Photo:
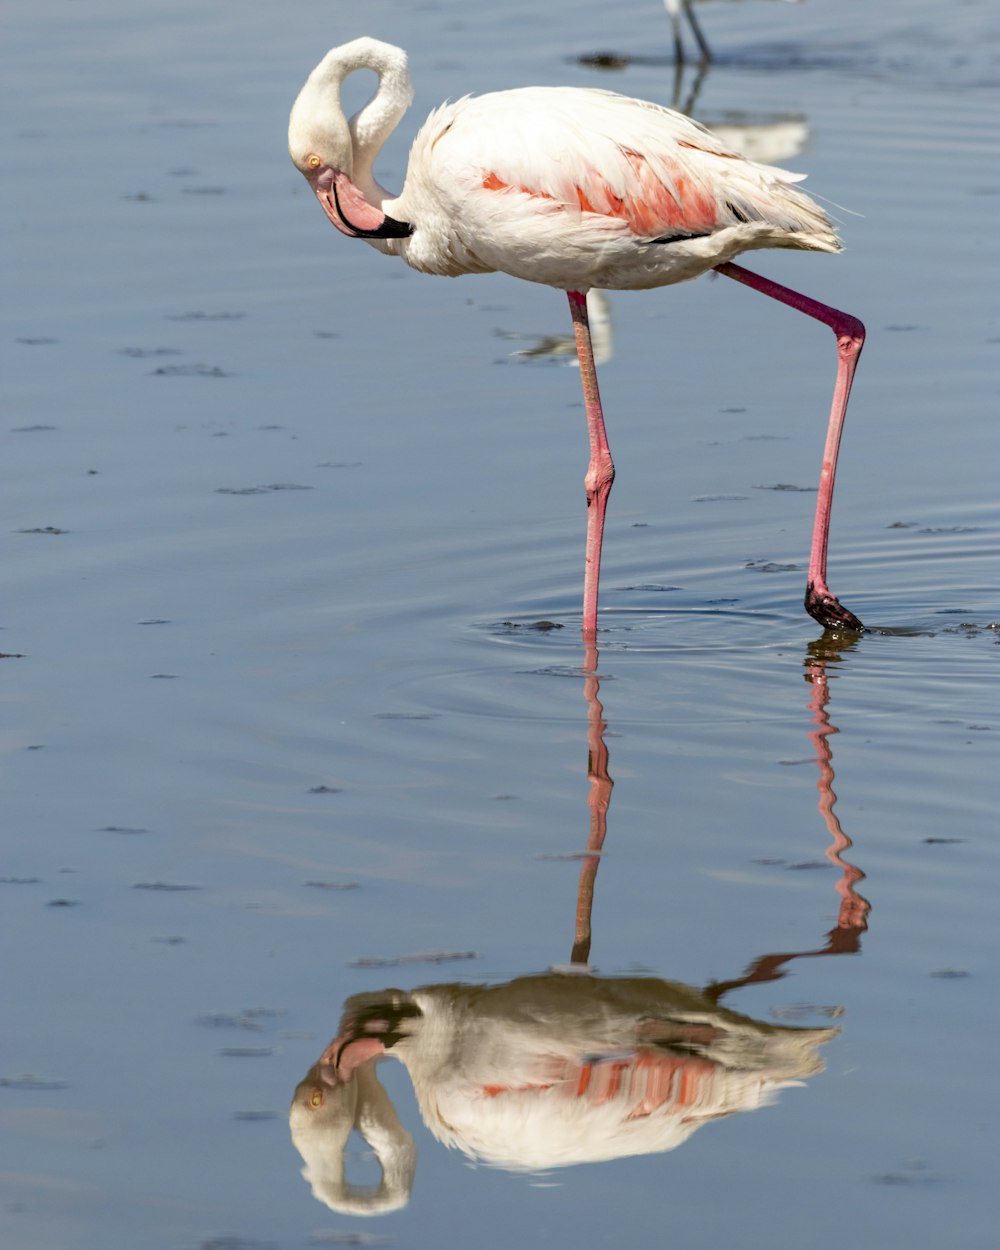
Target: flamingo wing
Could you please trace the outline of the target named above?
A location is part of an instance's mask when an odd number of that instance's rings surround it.
[[[773,217],[773,207],[767,203],[767,187],[799,180],[800,176],[749,162],[691,119],[665,108],[602,91],[554,88],[528,88],[459,101],[434,127],[435,114],[428,124],[427,156],[431,165],[441,167],[437,182],[459,188],[467,205],[478,192],[511,192],[537,202],[523,205],[526,211],[572,210],[595,215],[641,239],[653,240],[661,236],[704,234],[723,226]]]
[[[416,226],[415,237],[400,248],[409,263],[420,270],[445,274],[497,270],[567,289],[651,286],[690,278],[719,262],[714,243],[684,255],[648,245],[696,242],[726,231],[724,259],[754,246],[838,246],[825,217],[810,199],[790,186],[802,176],[748,161],[690,118],[657,105],[593,89],[540,87],[465,98],[432,112],[413,144],[405,188],[398,200],[383,202],[382,210]],[[791,241],[816,230],[825,231],[830,244]]]

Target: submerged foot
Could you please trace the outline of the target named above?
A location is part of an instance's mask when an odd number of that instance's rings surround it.
[[[825,588],[820,589],[811,583],[807,588],[805,596],[805,607],[807,612],[824,627],[830,629],[846,629],[862,633],[865,627],[859,619],[841,604],[835,595]]]

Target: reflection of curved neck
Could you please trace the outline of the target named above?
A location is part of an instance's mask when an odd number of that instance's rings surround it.
[[[311,1185],[314,1196],[334,1210],[345,1214],[374,1215],[398,1209],[407,1204],[412,1187],[416,1161],[416,1150],[411,1136],[402,1126],[386,1092],[377,1078],[374,1060],[359,1066],[348,1083],[338,1087],[330,1096],[333,1115],[293,1123],[293,1139],[306,1164],[303,1172]],[[377,1187],[352,1184],[346,1179],[345,1152],[352,1128],[358,1131],[376,1154],[382,1177]]]

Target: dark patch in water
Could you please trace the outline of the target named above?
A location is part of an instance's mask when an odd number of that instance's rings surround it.
[[[940,1182],[941,1178],[929,1172],[926,1163],[920,1160],[914,1160],[903,1165],[901,1169],[874,1175],[871,1179],[876,1184],[887,1186],[926,1186]]]
[[[202,364],[184,364],[182,365],[173,365],[161,366],[151,371],[151,376],[213,377],[218,378],[230,376],[222,367]]]
[[[500,628],[506,631],[527,630],[543,633],[564,628],[563,624],[544,619],[539,621],[520,623],[507,620],[500,623]]]
[[[195,1018],[195,1023],[201,1027],[228,1029],[238,1029],[258,1032],[262,1030],[262,1026],[252,1013],[244,1011],[237,1013],[204,1013]]]
[[[420,721],[437,719],[440,714],[434,713],[384,712],[375,714],[375,719],[386,720],[409,720]]]
[[[801,566],[795,563],[786,563],[749,561],[744,566],[746,569],[763,573],[769,573],[799,571]]]
[[[128,347],[119,349],[119,353],[131,358],[142,359],[153,357],[159,357],[180,355],[183,353],[179,349],[162,347],[152,348]]]
[[[32,1074],[26,1074],[13,1078],[0,1076],[0,1088],[5,1088],[35,1092],[61,1090],[68,1087],[68,1083],[64,1081],[38,1077]]]
[[[199,311],[192,311],[179,314],[168,314],[166,319],[176,321],[227,321],[243,319],[247,314],[241,312],[222,312],[210,313]]]
[[[199,890],[203,887],[193,884],[160,881],[153,881],[149,882],[135,882],[131,888],[141,890],[156,892],[187,892]]]
[[[671,585],[653,584],[637,584],[617,588],[624,592],[638,592],[661,593],[680,591],[683,587]]]
[[[470,951],[442,951],[440,952],[421,952],[393,957],[362,957],[349,961],[347,966],[357,968],[381,968],[428,964],[435,965],[450,962],[477,960],[481,958],[478,952]]]
[[[310,486],[291,483],[275,483],[271,484],[264,484],[241,488],[216,488],[215,493],[238,496],[256,495],[282,491],[302,491],[314,489]]]
[[[220,1236],[213,1236],[199,1243],[198,1250],[279,1250],[278,1244],[270,1241],[261,1241],[255,1238],[245,1238],[241,1236],[225,1234]]]

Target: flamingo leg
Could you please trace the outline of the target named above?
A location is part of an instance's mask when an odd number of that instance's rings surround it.
[[[836,335],[838,348],[838,368],[827,433],[818,493],[805,598],[806,611],[826,628],[863,631],[864,626],[856,616],[840,604],[827,585],[827,552],[836,467],[844,419],[856,367],[865,339],[865,327],[857,318],[805,296],[731,262],[716,266],[717,271],[828,325]]]
[[[568,294],[581,374],[590,447],[590,459],[585,481],[588,511],[583,608],[583,638],[592,642],[596,636],[601,555],[606,508],[615,472],[607,437],[599,395],[585,293],[569,290]]]

